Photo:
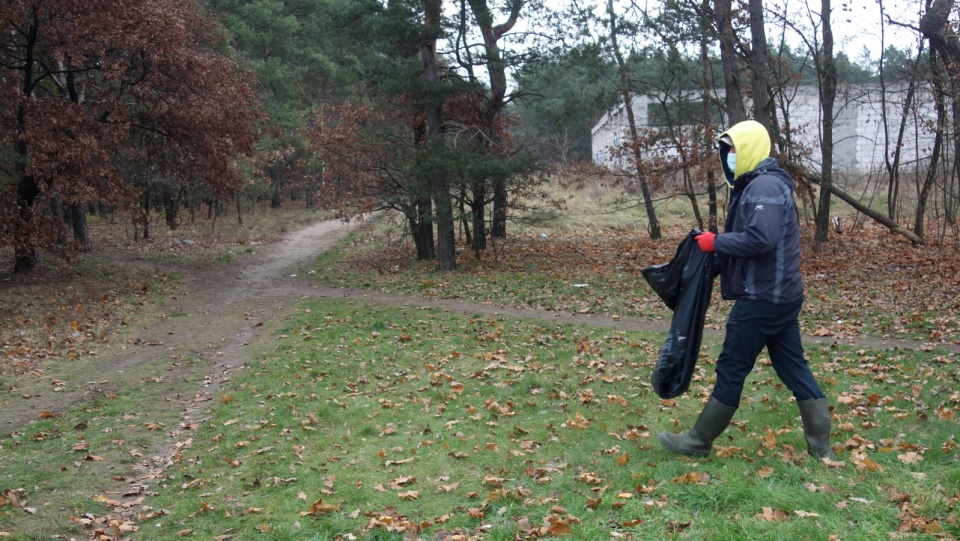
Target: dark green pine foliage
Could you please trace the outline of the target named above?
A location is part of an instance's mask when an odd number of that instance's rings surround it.
[[[566,164],[576,161],[591,161],[591,129],[598,119],[617,99],[613,76],[616,70],[600,53],[596,47],[583,47],[555,55],[524,67],[517,76],[519,101],[514,110],[521,119],[520,125],[514,129],[516,137],[540,159],[549,163]]]

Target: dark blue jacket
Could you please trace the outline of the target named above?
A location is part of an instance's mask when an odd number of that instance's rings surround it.
[[[721,276],[721,294],[724,299],[733,300],[742,298],[767,301],[778,304],[790,303],[803,299],[803,289],[800,268],[800,232],[793,192],[795,184],[789,174],[780,167],[774,158],[767,157],[755,168],[736,178],[731,194],[724,232],[716,237],[714,245]]]

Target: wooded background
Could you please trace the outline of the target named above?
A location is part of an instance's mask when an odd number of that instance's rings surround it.
[[[713,143],[718,130],[749,117],[765,124],[774,140],[775,153],[800,181],[798,193],[811,213],[816,243],[829,241],[835,197],[918,245],[956,236],[960,165],[960,44],[956,31],[960,17],[953,0],[924,0],[913,13],[889,12],[880,0],[861,11],[827,0],[791,9],[757,0],[671,0],[649,5],[629,2],[549,3],[542,0],[386,0],[159,0],[148,2],[57,0],[4,0],[0,17],[4,37],[0,45],[0,245],[10,250],[14,271],[34,270],[43,250],[65,255],[95,248],[86,224],[89,217],[133,220],[134,240],[148,237],[157,216],[171,229],[188,220],[243,219],[244,209],[263,201],[338,210],[344,217],[381,208],[403,213],[419,259],[435,259],[439,270],[455,269],[458,237],[480,258],[490,239],[506,237],[511,212],[539,195],[545,181],[609,178],[646,209],[648,234],[655,239],[662,235],[655,200],[668,197],[687,199],[700,228],[716,228],[723,212]],[[863,83],[907,89],[901,115],[884,119],[888,142],[883,169],[862,179],[838,181],[833,172],[833,119],[845,86]],[[822,112],[818,135],[823,157],[819,172],[798,166],[806,149],[796,143],[784,96],[801,84],[818,87]],[[590,166],[590,128],[608,109],[624,106],[631,132],[617,147],[626,168],[615,173]],[[938,135],[924,163],[902,163],[897,135],[909,123],[931,125]],[[635,125],[630,97],[644,91],[664,96],[662,124],[653,130]],[[834,43],[834,24],[855,25],[879,37],[875,47],[849,54]],[[677,150],[669,160],[648,150],[666,142]],[[883,36],[895,29],[910,43],[885,44]],[[936,119],[916,114],[919,103],[935,105]],[[879,201],[864,201],[863,193],[883,194]],[[688,106],[693,92],[702,110]]]

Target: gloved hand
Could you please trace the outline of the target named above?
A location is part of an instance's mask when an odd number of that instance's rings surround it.
[[[714,243],[716,235],[717,234],[707,231],[695,236],[695,238],[699,247],[703,252],[714,252]]]

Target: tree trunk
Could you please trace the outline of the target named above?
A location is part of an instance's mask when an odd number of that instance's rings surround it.
[[[40,193],[37,181],[28,171],[26,165],[29,161],[29,154],[26,140],[27,122],[24,103],[17,103],[16,113],[17,153],[16,170],[18,179],[16,204],[18,216],[18,226],[14,234],[14,272],[28,272],[33,270],[39,259],[34,242],[33,229],[34,206]],[[28,100],[33,95],[33,70],[36,60],[33,56],[33,44],[37,43],[39,26],[38,10],[35,6],[31,23],[27,30],[26,58],[22,60],[23,67],[23,79],[18,98],[22,100]]]
[[[424,0],[425,19],[424,35],[419,53],[423,69],[423,77],[426,84],[426,97],[425,110],[427,121],[428,142],[436,152],[443,152],[445,145],[443,127],[442,99],[439,92],[440,82],[440,68],[436,49],[437,39],[441,32],[441,0]],[[437,231],[437,270],[450,271],[456,269],[455,232],[449,182],[445,171],[431,171],[430,185],[433,199],[435,220]]]
[[[728,126],[747,120],[740,77],[738,57],[736,51],[736,39],[732,24],[732,0],[715,0],[714,8],[720,39],[720,50],[724,76],[725,104]]]
[[[486,64],[490,87],[485,116],[486,125],[484,129],[488,138],[488,147],[491,153],[502,153],[504,145],[500,135],[501,131],[497,125],[503,111],[507,89],[506,69],[499,43],[500,39],[515,26],[524,2],[519,0],[511,0],[508,4],[508,19],[504,24],[496,25],[486,0],[468,0],[484,41]],[[492,179],[493,199],[493,218],[490,233],[494,238],[504,238],[506,234],[507,207],[508,201],[506,179],[498,176]]]
[[[24,248],[17,246],[15,250],[14,272],[28,272],[33,271],[39,261],[39,256],[37,251],[35,248],[29,247]]]
[[[700,229],[704,229],[704,221],[699,206],[695,188],[693,184],[692,176],[686,169],[682,172],[684,180],[684,186],[694,214],[694,218]]]
[[[899,207],[901,180],[900,169],[902,159],[903,143],[910,112],[913,108],[913,102],[916,91],[916,75],[911,75],[906,96],[901,111],[899,125],[892,152],[890,150],[889,123],[886,106],[881,108],[881,120],[884,132],[884,160],[888,178],[887,201],[887,208],[888,216],[895,221],[899,219]],[[884,105],[887,101],[887,90],[883,67],[883,56],[881,52],[881,57],[879,73],[880,85],[880,102]],[[918,65],[922,58],[922,46],[917,58]],[[931,67],[934,62],[931,56]]]
[[[768,133],[772,134],[776,132],[772,120],[772,100],[769,87],[768,48],[765,32],[762,0],[749,0],[748,5],[752,41],[751,58],[751,65],[753,73],[752,95],[753,99],[753,115],[755,120],[767,128]],[[828,4],[830,0],[823,0]]]
[[[628,125],[630,132],[630,145],[633,153],[635,178],[640,188],[649,223],[648,232],[651,239],[658,240],[662,238],[661,227],[656,215],[656,210],[653,203],[649,185],[639,168],[642,162],[642,155],[639,143],[639,137],[632,104],[632,95],[629,84],[629,74],[625,60],[619,48],[617,36],[619,30],[613,0],[608,0],[607,9],[609,19],[611,46],[618,65],[620,80],[619,90],[628,121]]]
[[[903,106],[894,151],[894,157],[893,162],[888,165],[889,180],[888,187],[888,214],[894,221],[899,219],[898,205],[900,197],[900,170],[902,158],[903,142],[910,113],[913,108],[913,104],[916,88],[916,83],[915,79],[911,78]]]
[[[145,240],[149,239],[150,233],[150,218],[151,214],[150,203],[151,196],[150,181],[148,180],[143,190],[141,202],[143,214],[142,215],[142,239]]]
[[[270,165],[268,171],[268,175],[271,181],[271,202],[270,207],[274,209],[281,208],[282,206],[282,173],[280,170],[280,162],[278,161]]]
[[[92,248],[90,240],[89,231],[85,206],[83,203],[72,203],[70,206],[70,219],[75,247],[81,252],[90,252]]]
[[[39,256],[33,241],[33,218],[35,202],[39,195],[39,191],[32,176],[24,174],[18,189],[18,197],[17,208],[19,225],[14,237],[14,272],[29,272],[35,269],[36,265],[39,261]]]
[[[833,113],[837,90],[837,78],[833,52],[833,38],[831,22],[831,0],[821,0],[821,14],[823,41],[822,56],[819,75],[822,116],[822,155],[821,186],[818,209],[815,220],[815,231],[814,240],[816,244],[820,244],[828,240],[831,208],[831,189],[833,185],[833,154],[834,144],[833,135],[834,117]]]
[[[69,207],[65,207],[59,197],[54,197],[50,199],[50,205],[51,213],[62,222],[66,225],[58,231],[57,243],[62,245],[67,242],[67,235],[65,226],[71,224],[70,210]]]
[[[165,219],[166,224],[171,231],[177,229],[178,225],[178,204],[177,199],[174,195],[173,190],[173,186],[168,182],[164,182],[161,191],[161,196],[163,204]]]
[[[709,33],[709,22],[705,15],[709,10],[709,0],[702,0],[700,20],[701,39],[700,44],[701,76],[701,87],[703,107],[703,120],[704,130],[703,153],[715,155],[712,148],[714,142],[713,120],[710,113],[711,94],[710,59],[708,39]],[[718,160],[715,160],[713,168],[708,165],[706,174],[708,202],[708,218],[707,229],[714,232],[718,231],[719,224],[716,180],[715,171]]]
[[[937,114],[937,128],[926,175],[918,194],[917,206],[915,211],[913,233],[920,238],[924,238],[925,215],[928,198],[936,180],[939,161],[943,151],[943,127],[948,124],[945,100],[946,93],[944,79],[946,75],[943,68],[938,62],[936,51],[930,50],[930,63],[933,68],[934,97]]]
[[[433,222],[432,215],[433,215],[432,202],[430,198],[422,198],[416,204],[416,214],[415,223],[411,223],[411,231],[413,231],[418,260],[432,260],[437,256],[434,247]]]
[[[462,239],[465,244],[472,246],[473,244],[472,235],[467,215],[465,211],[465,196],[463,193],[459,199],[459,221],[461,225],[461,229]]]
[[[954,0],[934,0],[920,21],[919,30],[929,40],[932,50],[938,54],[948,74],[946,91],[952,98],[951,108],[953,143],[953,162],[949,168],[952,173],[953,181],[949,183],[945,190],[950,195],[954,185],[960,177],[960,38],[954,30],[949,18],[954,6]],[[956,218],[955,213],[956,204],[948,196],[945,217],[948,222],[953,223]]]
[[[506,238],[506,230],[508,199],[506,180],[498,176],[493,179],[493,214],[490,234],[495,238]]]
[[[282,199],[281,192],[278,180],[274,179],[271,195],[271,201],[270,208],[277,209],[282,207]]]
[[[474,231],[471,246],[477,259],[479,259],[481,251],[486,249],[487,245],[487,236],[485,218],[486,190],[486,184],[484,180],[480,180],[472,184],[472,199],[470,203],[471,213],[473,217],[473,227]]]

